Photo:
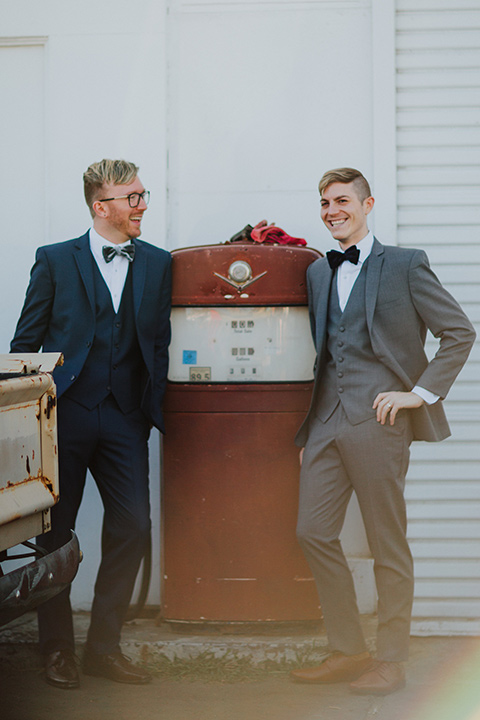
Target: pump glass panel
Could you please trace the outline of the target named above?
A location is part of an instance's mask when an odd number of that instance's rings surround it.
[[[170,361],[168,379],[174,382],[190,383],[289,382],[312,380],[315,351],[311,334],[307,307],[244,307],[172,307],[172,341],[170,347]]]

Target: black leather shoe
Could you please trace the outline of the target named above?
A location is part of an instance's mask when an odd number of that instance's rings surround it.
[[[66,689],[70,689],[79,687],[79,676],[75,657],[72,651],[68,650],[59,650],[47,655],[45,663],[45,678],[48,683],[56,687]]]
[[[92,652],[86,649],[83,660],[83,672],[88,675],[104,677],[120,683],[135,684],[145,684],[151,681],[151,676],[146,672],[131,662],[131,660],[120,652],[115,652],[111,654],[100,655]]]

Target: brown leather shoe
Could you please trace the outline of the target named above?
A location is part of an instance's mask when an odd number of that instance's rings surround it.
[[[370,695],[387,695],[405,687],[406,683],[404,666],[400,663],[383,661],[374,661],[372,668],[363,674],[355,681],[350,684],[350,688],[354,694]]]
[[[73,652],[69,650],[59,650],[47,655],[45,662],[45,678],[48,683],[56,687],[66,689],[70,689],[79,687],[79,676],[75,657]]]
[[[354,680],[367,671],[372,664],[373,660],[370,653],[366,652],[356,655],[348,656],[338,652],[333,652],[320,666],[309,668],[293,670],[290,675],[296,681],[304,683],[329,683],[344,682]]]
[[[83,660],[83,672],[88,675],[105,677],[112,680],[120,683],[135,684],[145,684],[151,681],[151,676],[146,672],[131,662],[131,660],[120,652],[116,652],[102,655],[96,654],[86,649]]]

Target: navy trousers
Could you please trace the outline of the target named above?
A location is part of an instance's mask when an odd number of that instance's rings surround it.
[[[96,581],[87,643],[91,652],[107,654],[119,649],[121,629],[130,600],[139,566],[145,552],[150,530],[150,513],[148,479],[148,441],[150,426],[140,409],[124,415],[111,395],[93,410],[89,410],[63,395],[58,401],[58,430],[60,497],[59,503],[52,509],[52,530],[38,539],[38,543],[51,552],[67,542],[74,527],[84,489],[87,471],[91,471],[100,493],[104,509],[102,536],[102,558]],[[46,655],[60,649],[74,649],[74,638],[69,588],[38,608],[40,650]]]

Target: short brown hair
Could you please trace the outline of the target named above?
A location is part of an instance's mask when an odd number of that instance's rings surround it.
[[[104,159],[99,162],[91,164],[87,169],[83,175],[85,200],[90,210],[92,217],[94,217],[93,204],[100,196],[104,184],[110,184],[119,185],[128,184],[136,178],[139,168],[133,163],[123,160],[116,160]]]
[[[371,196],[371,190],[368,182],[361,172],[353,168],[345,168],[335,169],[325,172],[320,181],[318,188],[321,195],[329,185],[336,182],[346,184],[353,183],[356,192],[361,202],[363,202],[366,198]]]

